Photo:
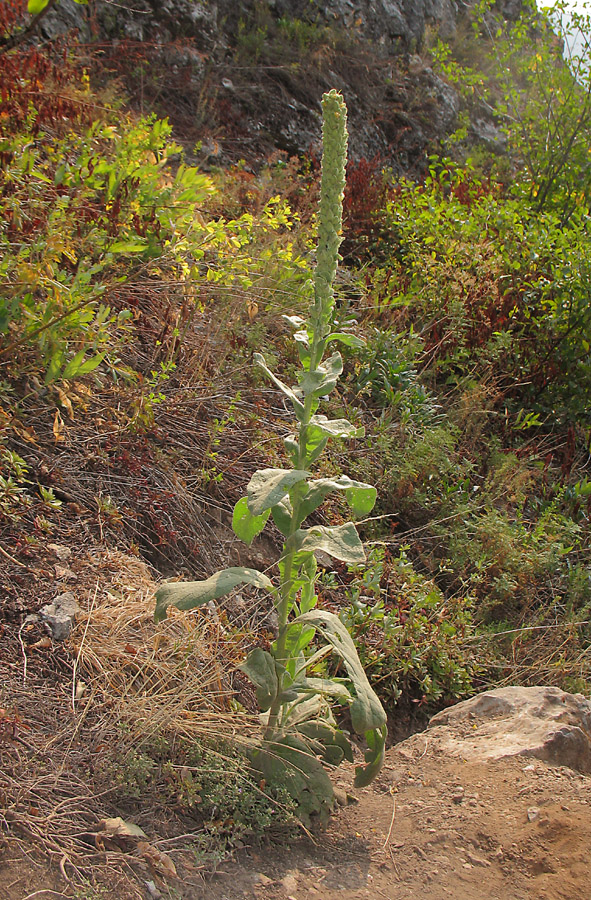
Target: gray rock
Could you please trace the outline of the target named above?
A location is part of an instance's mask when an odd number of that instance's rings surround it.
[[[507,137],[503,130],[490,119],[480,118],[476,118],[471,121],[471,130],[473,135],[476,139],[496,152],[505,152],[507,148]]]
[[[539,758],[555,765],[565,766],[583,773],[591,773],[591,702],[580,694],[573,695],[554,687],[508,687],[487,692],[441,712],[431,719],[428,734],[439,750],[450,755],[468,759],[497,759],[518,756]]]
[[[80,612],[80,608],[76,600],[75,595],[71,592],[66,592],[57,596],[52,603],[45,606],[40,610],[40,615],[52,638],[57,641],[63,641],[67,639],[71,632],[75,621],[76,615]]]
[[[171,77],[166,89],[173,123],[190,132],[190,142],[214,140],[215,153],[202,152],[196,162],[223,165],[237,158],[263,158],[279,149],[290,156],[319,151],[321,122],[319,101],[323,92],[337,86],[348,104],[350,129],[349,155],[352,160],[380,158],[397,175],[419,176],[424,170],[426,149],[455,130],[461,103],[457,90],[433,72],[420,54],[427,28],[436,30],[445,40],[454,35],[470,4],[449,0],[267,0],[268,13],[262,0],[135,0],[130,4],[96,0],[84,7],[71,0],[61,0],[43,20],[41,29],[45,38],[77,31],[83,41],[120,43],[124,54],[127,41],[144,43],[158,71],[167,70]],[[281,16],[333,29],[340,52],[330,59],[330,67],[305,71],[296,65],[236,66],[236,50],[242,36]],[[478,110],[471,134],[497,152],[505,150],[504,134]],[[524,0],[501,0],[490,16],[515,17]],[[158,109],[159,114],[168,115],[168,109]],[[377,66],[365,64],[375,58]]]

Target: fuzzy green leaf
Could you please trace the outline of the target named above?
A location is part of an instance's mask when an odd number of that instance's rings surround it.
[[[354,564],[365,562],[365,554],[355,526],[350,522],[340,526],[315,526],[309,529],[298,529],[295,535],[295,545],[297,551],[322,551],[342,561]]]
[[[364,428],[355,426],[346,419],[329,420],[325,415],[315,415],[311,417],[310,424],[329,437],[350,438],[363,437],[364,433]]]
[[[334,805],[334,794],[331,782],[320,761],[311,752],[304,740],[288,735],[279,740],[264,744],[262,748],[252,752],[251,759],[254,768],[260,771],[265,781],[273,788],[285,790],[297,803],[296,813],[307,828],[319,820],[322,825],[326,825]]]
[[[253,516],[259,516],[265,511],[277,505],[288,493],[293,486],[308,477],[310,473],[304,470],[295,469],[289,470],[268,468],[256,471],[253,475],[247,487],[248,503],[248,508]]]
[[[292,389],[274,375],[274,373],[269,369],[263,356],[259,353],[255,353],[253,357],[254,361],[265,373],[278,389],[284,393],[291,401],[297,417],[301,421],[304,415],[304,407],[297,395],[302,393],[299,388]]]
[[[323,364],[317,366],[315,370],[305,372],[300,381],[300,387],[305,397],[311,395],[318,397],[324,396],[330,393],[334,388],[343,369],[342,356],[337,352],[325,360]]]
[[[287,537],[290,533],[292,520],[292,514],[291,505],[288,498],[284,498],[281,502],[271,508],[271,513],[275,525],[282,534]]]
[[[232,567],[216,573],[206,580],[190,582],[181,582],[163,585],[156,593],[155,621],[159,622],[167,616],[167,607],[172,606],[180,610],[188,610],[196,608],[229,593],[241,584],[249,584],[273,593],[273,585],[269,578],[257,570],[243,567]]]
[[[295,466],[297,466],[299,454],[299,444],[294,434],[288,434],[284,439],[283,443],[290,459]]]
[[[311,466],[321,455],[328,442],[328,438],[323,432],[311,425],[306,428],[305,439],[306,459],[306,465]]]
[[[353,763],[353,754],[351,745],[345,734],[329,724],[318,720],[301,723],[298,729],[304,736],[315,743],[323,761],[329,765],[337,766],[345,759]]]
[[[270,708],[278,693],[279,686],[274,658],[266,651],[256,648],[249,653],[246,660],[239,667],[247,676],[256,689],[257,701],[262,712],[264,712]]]
[[[302,683],[303,688],[317,694],[324,696],[331,697],[343,704],[350,704],[354,699],[347,687],[343,683],[333,679],[326,679],[314,677],[307,677]]]
[[[385,751],[385,743],[387,735],[387,724],[380,728],[376,728],[366,732],[365,737],[368,747],[364,755],[366,764],[363,766],[355,766],[354,787],[364,787],[371,783],[381,769],[383,764]]]
[[[320,479],[310,482],[308,494],[303,498],[300,508],[303,519],[310,515],[323,501],[328,494],[335,491],[344,491],[354,515],[359,516],[367,515],[374,507],[377,496],[377,490],[370,485],[352,480],[343,474],[337,479]]]
[[[311,625],[304,625],[301,623],[293,621],[287,626],[286,645],[286,650],[290,658],[298,658],[301,653],[310,643],[314,637],[315,633],[315,628]]]
[[[386,715],[377,696],[371,687],[359,658],[356,647],[345,625],[334,614],[321,610],[314,610],[298,617],[293,621],[314,625],[342,659],[355,691],[355,699],[351,705],[351,719],[354,730],[361,735],[371,730],[383,727],[386,723]]]
[[[235,534],[249,546],[257,535],[262,532],[269,517],[271,511],[267,510],[261,515],[257,516],[252,515],[248,508],[248,501],[246,497],[242,497],[236,504],[233,513],[232,526]]]
[[[379,771],[383,763],[387,730],[387,718],[379,699],[371,687],[358,655],[355,645],[347,629],[336,615],[322,610],[314,610],[298,617],[293,621],[314,625],[343,661],[355,693],[355,697],[350,705],[351,719],[352,725],[356,733],[365,736],[369,748],[365,755],[366,765],[362,767],[357,767],[355,784],[360,787],[370,782]]]
[[[358,349],[363,349],[366,345],[365,341],[356,335],[345,332],[333,332],[328,335],[326,339],[327,342],[334,340],[339,342],[348,347]]]
[[[282,318],[292,327],[299,330],[306,324],[306,320],[300,316],[294,315],[291,316],[287,315],[282,315]]]

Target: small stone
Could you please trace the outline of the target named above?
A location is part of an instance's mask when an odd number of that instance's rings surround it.
[[[484,867],[488,867],[491,865],[489,861],[483,858],[469,852],[466,852],[466,856],[469,862],[476,866]]]
[[[527,809],[527,817],[529,822],[533,822],[537,820],[540,816],[540,812],[539,808],[533,806]]]
[[[256,878],[256,883],[265,886],[273,884],[273,880],[264,874],[262,873],[257,873]]]
[[[58,558],[62,561],[69,558],[73,554],[70,548],[66,546],[55,544],[57,543],[52,543],[48,545],[48,548],[52,550]]]
[[[292,892],[297,889],[297,878],[292,874],[288,874],[281,880],[281,884],[287,892]]]
[[[45,606],[40,610],[40,614],[50,633],[53,639],[57,641],[63,641],[68,638],[72,630],[76,616],[80,612],[80,608],[76,600],[75,595],[71,592],[66,592],[56,597],[53,602]]]

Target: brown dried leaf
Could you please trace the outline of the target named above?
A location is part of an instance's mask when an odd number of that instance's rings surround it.
[[[138,845],[138,851],[153,867],[158,873],[168,878],[177,878],[177,873],[176,868],[172,860],[164,853],[157,848],[146,842],[140,842]]]
[[[42,638],[28,647],[28,650],[39,650],[50,649],[52,646],[52,639],[48,636]]]
[[[146,838],[147,836],[140,827],[124,820],[120,817],[115,817],[102,820],[99,823],[99,833],[106,837],[119,837],[132,839],[136,840]]]
[[[65,438],[64,434],[65,428],[64,423],[59,410],[56,410],[53,423],[52,429],[55,441],[56,444],[60,442],[64,442]]]
[[[58,395],[60,403],[70,419],[70,420],[74,420],[74,416],[72,404],[68,396],[60,387],[56,386],[55,389]]]

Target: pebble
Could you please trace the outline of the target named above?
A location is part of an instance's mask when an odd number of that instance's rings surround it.
[[[456,804],[462,803],[464,796],[464,787],[457,787],[452,797],[452,802]]]
[[[284,888],[287,892],[292,892],[297,889],[297,878],[292,874],[288,874],[282,879],[281,883]]]

